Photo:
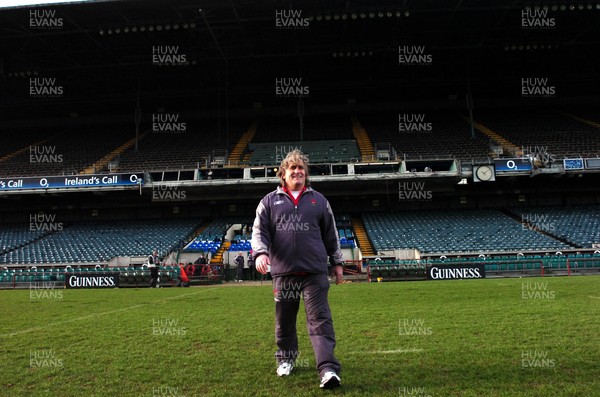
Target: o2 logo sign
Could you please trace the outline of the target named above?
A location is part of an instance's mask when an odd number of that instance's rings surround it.
[[[532,171],[532,165],[530,161],[526,159],[520,159],[514,158],[516,159],[510,159],[494,160],[496,172],[513,172]]]

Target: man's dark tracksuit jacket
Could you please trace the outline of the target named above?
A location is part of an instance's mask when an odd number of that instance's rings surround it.
[[[334,216],[328,201],[324,196],[308,187],[297,199],[297,203],[282,187],[278,188],[264,197],[258,206],[252,232],[252,247],[255,261],[260,255],[266,254],[270,256],[271,274],[274,277],[290,274],[301,273],[326,273],[328,260],[333,266],[342,264],[343,260],[336,228]]]

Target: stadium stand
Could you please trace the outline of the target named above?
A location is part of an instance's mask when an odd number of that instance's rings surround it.
[[[149,131],[141,135],[137,152],[132,145],[125,145],[132,133],[123,133],[123,128],[102,129],[72,129],[56,133],[27,132],[2,150],[0,161],[0,176],[60,175],[73,175],[85,170],[93,171],[94,165],[118,148],[124,146],[122,150],[114,154],[115,170],[128,171],[168,170],[206,166],[208,160],[227,155],[253,123],[249,120],[232,120],[227,143],[221,133],[217,135],[218,123],[214,121],[205,121],[200,128],[190,128],[184,133],[161,133]],[[446,111],[360,113],[357,118],[371,140],[377,145],[391,144],[399,159],[452,158],[463,160],[480,160],[489,158],[491,139],[477,131],[473,139],[467,122],[457,113]],[[298,135],[296,120],[275,116],[262,119],[256,133],[241,157],[245,163],[252,165],[274,165],[280,161],[279,149],[300,148],[309,155],[313,163],[358,161],[361,157],[357,142],[354,138],[349,117],[341,115],[318,116],[307,118],[304,141],[284,139]],[[599,156],[600,142],[595,138],[599,127],[579,120],[569,113],[540,109],[502,111],[480,110],[476,113],[476,120],[519,147],[544,148],[557,159],[567,156]],[[48,161],[32,162],[30,157],[34,148],[51,151],[61,158]],[[399,131],[399,117],[423,127],[412,131]],[[584,118],[591,116],[590,112],[581,111]],[[101,167],[95,172],[106,171],[106,163]]]
[[[308,155],[312,163],[318,163],[348,161],[355,161],[360,158],[358,147],[353,135],[348,116],[340,114],[312,115],[304,118],[302,138],[300,132],[299,121],[297,117],[291,117],[275,116],[262,118],[256,132],[245,153],[246,162],[251,165],[274,165],[280,162],[283,154],[293,148],[298,148]]]
[[[134,171],[167,170],[187,168],[192,169],[199,166],[206,166],[208,161],[219,156],[226,157],[243,134],[252,124],[249,120],[237,120],[231,122],[228,142],[223,134],[217,133],[219,127],[217,121],[207,121],[195,128],[188,124],[186,132],[178,133],[163,133],[150,131],[140,141],[137,153],[133,147],[118,156],[119,171]]]
[[[41,129],[29,130],[16,134],[13,134],[10,140],[6,140],[0,149],[0,169],[1,175],[10,175],[6,170],[4,163],[20,154],[25,153],[29,154],[31,145],[41,145],[50,140],[59,132],[53,131],[40,128]],[[7,170],[11,170],[14,168],[9,165]]]
[[[269,7],[215,1],[209,15],[174,1],[148,8],[139,2],[95,3],[93,13],[79,5],[65,8],[65,32],[37,30],[33,41],[18,9],[6,11],[6,52],[11,54],[10,62],[3,64],[3,128],[10,135],[0,148],[1,199],[0,228],[0,280],[46,280],[48,267],[102,271],[109,266],[124,274],[128,284],[140,285],[141,261],[154,248],[170,254],[169,262],[195,260],[198,252],[208,253],[214,267],[230,257],[228,251],[249,251],[253,211],[261,196],[273,188],[275,168],[289,149],[302,148],[314,165],[315,185],[342,215],[336,216],[340,244],[354,261],[389,267],[387,277],[422,277],[425,264],[484,262],[488,272],[500,275],[516,271],[565,272],[572,266],[595,266],[600,239],[600,153],[597,72],[587,58],[594,52],[595,36],[583,34],[579,27],[594,25],[594,5],[573,5],[543,44],[514,39],[523,33],[529,39],[537,34],[517,23],[497,29],[509,15],[523,16],[523,4],[508,2],[495,19],[469,17],[485,8],[489,18],[498,9],[458,3],[447,9],[426,1],[365,13],[360,4],[347,4],[340,18],[319,6],[304,10],[311,27],[300,34],[272,34]],[[13,180],[25,176],[51,176],[130,171],[144,177],[136,185],[100,186],[24,186]],[[582,158],[563,167],[501,170],[499,157],[524,158],[523,148],[543,151],[557,160],[566,157]],[[402,204],[394,198],[395,184],[409,181],[426,182],[434,200]],[[387,39],[414,33],[420,19],[430,13],[437,15],[435,30],[423,29],[415,46],[387,45]],[[59,230],[38,229],[16,221],[42,213],[67,215]],[[522,84],[540,84],[548,76],[560,95],[524,97]],[[277,89],[288,74],[297,75],[300,88],[310,88],[310,96],[281,95]],[[429,65],[401,65],[404,53],[414,50],[436,60]],[[187,62],[170,66],[154,60],[168,46]],[[496,165],[494,179],[477,178],[477,165]],[[456,21],[468,21],[484,35],[465,36],[466,29],[456,29]],[[32,93],[58,88],[64,85],[65,95],[37,96]],[[421,260],[399,261],[391,251],[407,249],[402,256],[420,256]],[[135,266],[116,267],[114,257],[128,257]],[[542,73],[537,83],[523,77],[529,71]],[[377,24],[378,29],[362,30],[363,24]],[[210,35],[214,28],[227,34]],[[469,108],[475,121],[471,130]]]
[[[385,213],[363,213],[363,219],[370,238],[376,250],[405,249],[417,249],[424,253],[463,252],[496,252],[520,250],[556,250],[573,248],[562,242],[524,227],[509,217],[496,210],[449,210],[447,211],[420,211]]]
[[[225,217],[216,219],[209,224],[200,234],[187,244],[183,250],[185,252],[208,252],[215,254],[226,239],[225,235],[230,227],[237,224],[242,225],[242,233],[237,233],[230,239],[231,245],[226,249],[229,251],[251,251],[251,232],[247,227],[252,225],[253,221],[251,217],[246,218],[238,217]],[[356,248],[355,237],[352,230],[352,226],[349,215],[341,215],[336,221],[340,242],[342,248]]]
[[[251,217],[222,217],[214,220],[197,236],[184,247],[183,252],[208,252],[215,254],[226,240],[226,234],[233,225],[239,224],[248,226],[252,224],[253,220]],[[225,250],[244,250],[249,251],[251,248],[249,242],[250,236],[246,231],[245,234],[235,234],[229,242],[233,243],[227,246]]]
[[[544,149],[557,159],[572,156],[590,156],[595,157],[600,154],[600,141],[597,136],[599,128],[577,120],[566,113],[545,109],[511,109],[506,111],[488,110],[476,111],[475,120],[488,127],[515,144],[520,147]]]
[[[357,245],[354,233],[352,229],[352,225],[351,216],[347,214],[342,214],[338,216],[336,214],[336,226],[338,230],[341,248],[356,248]]]
[[[7,264],[55,264],[78,263],[105,263],[116,256],[141,256],[148,255],[155,247],[163,255],[180,248],[199,223],[198,219],[169,219],[165,220],[113,221],[82,222],[66,225],[59,231],[53,232],[19,247],[13,245],[13,249],[0,256],[0,263]],[[2,234],[7,234],[23,226],[9,225],[2,225]]]
[[[49,232],[42,229],[31,228],[29,224],[4,224],[0,226],[0,256],[11,251],[28,244],[37,240]]]
[[[596,206],[579,206],[567,208],[547,208],[543,207],[523,208],[516,208],[511,210],[525,221],[529,223],[530,227],[551,233],[564,240],[580,248],[593,248],[593,244],[600,244],[600,209]]]
[[[455,113],[435,111],[416,111],[401,112],[386,112],[371,114],[363,114],[356,116],[374,143],[378,144],[389,143],[394,147],[398,157],[402,159],[410,160],[426,158],[455,158],[461,160],[486,159],[489,157],[490,148],[489,139],[477,133],[473,139],[468,124]]]
[[[351,140],[324,140],[320,141],[295,141],[285,142],[253,143],[249,144],[249,150],[253,152],[249,162],[253,165],[278,165],[289,150],[295,148],[302,150],[309,158],[311,164],[320,163],[331,163],[357,161],[360,157],[359,151],[355,141]]]
[[[116,126],[112,128],[98,129],[93,128],[81,129],[70,129],[50,135],[47,139],[39,141],[40,133],[25,133],[19,141],[19,148],[3,156],[6,160],[0,159],[0,175],[13,177],[20,176],[69,175],[74,175],[78,174],[108,153],[127,141],[130,137],[126,129]]]
[[[183,250],[185,252],[209,252],[213,254],[217,252],[221,246],[221,241],[209,240],[205,240],[201,238],[196,238],[187,245]]]
[[[303,117],[303,131],[302,136],[304,141],[333,140],[347,140],[353,138],[349,119],[346,115],[340,114],[319,114]],[[254,142],[260,143],[269,142],[296,141],[300,140],[300,134],[299,117],[270,116],[261,119],[255,137]]]

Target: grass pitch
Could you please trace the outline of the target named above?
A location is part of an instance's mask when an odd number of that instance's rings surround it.
[[[319,390],[314,360],[301,307],[298,330],[301,349],[298,366],[289,378],[275,376],[273,296],[270,283],[260,286],[217,286],[190,288],[88,290],[0,291],[0,396],[327,396],[600,396],[600,276],[579,277],[435,281],[331,285],[330,298],[338,343],[336,355],[342,364],[342,387],[331,391]]]

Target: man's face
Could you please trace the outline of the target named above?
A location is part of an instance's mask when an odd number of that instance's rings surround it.
[[[285,171],[284,177],[286,186],[289,190],[301,190],[305,186],[306,174],[304,163],[301,161],[297,163],[290,163],[288,167]]]

